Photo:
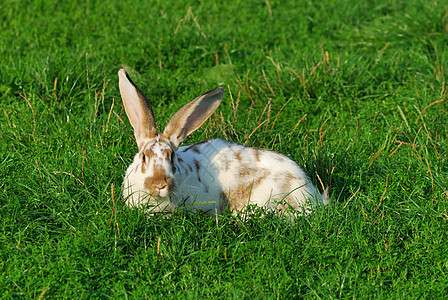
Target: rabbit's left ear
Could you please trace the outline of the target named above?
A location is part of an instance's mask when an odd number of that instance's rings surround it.
[[[171,142],[175,147],[179,147],[179,146],[187,136],[200,127],[213,113],[216,110],[224,96],[224,89],[221,87],[217,87],[185,105],[178,111],[174,115],[169,122],[164,131],[163,134],[168,137]]]

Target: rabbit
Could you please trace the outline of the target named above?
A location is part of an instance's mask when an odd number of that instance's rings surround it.
[[[189,102],[174,114],[162,133],[157,132],[153,110],[143,94],[130,78],[124,69],[118,71],[120,92],[124,105],[125,111],[132,126],[139,151],[135,156],[132,163],[127,169],[124,180],[123,195],[127,206],[148,209],[152,212],[171,212],[182,206],[193,212],[202,212],[210,216],[216,216],[228,209],[235,215],[252,204],[280,214],[291,212],[309,213],[311,208],[319,204],[328,204],[327,191],[323,195],[309,180],[306,174],[294,161],[283,155],[269,150],[245,146],[220,139],[208,139],[186,146],[179,147],[186,137],[201,126],[216,110],[224,96],[224,88],[218,87]]]

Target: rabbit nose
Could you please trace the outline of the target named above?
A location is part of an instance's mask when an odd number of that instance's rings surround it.
[[[162,190],[166,188],[167,186],[167,184],[160,184],[155,187],[159,190]]]

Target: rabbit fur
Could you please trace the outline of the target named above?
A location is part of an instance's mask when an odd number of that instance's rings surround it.
[[[183,106],[172,118],[162,133],[157,132],[154,114],[150,105],[142,93],[129,77],[125,70],[121,69],[118,73],[119,77],[119,86],[126,113],[133,128],[139,151],[128,168],[124,179],[123,196],[128,206],[143,208],[152,212],[165,211],[172,211],[179,207],[184,207],[190,211],[200,211],[211,216],[223,213],[228,208],[235,214],[253,204],[281,214],[297,212],[307,214],[314,205],[328,203],[327,193],[323,194],[311,183],[303,170],[292,160],[281,154],[269,150],[250,147],[218,139],[206,140],[190,145],[179,147],[184,139],[203,124],[216,110],[224,96],[224,91],[222,87],[215,88]]]

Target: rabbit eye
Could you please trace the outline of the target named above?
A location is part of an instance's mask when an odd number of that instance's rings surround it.
[[[142,159],[143,163],[146,163],[146,156],[143,152]]]

